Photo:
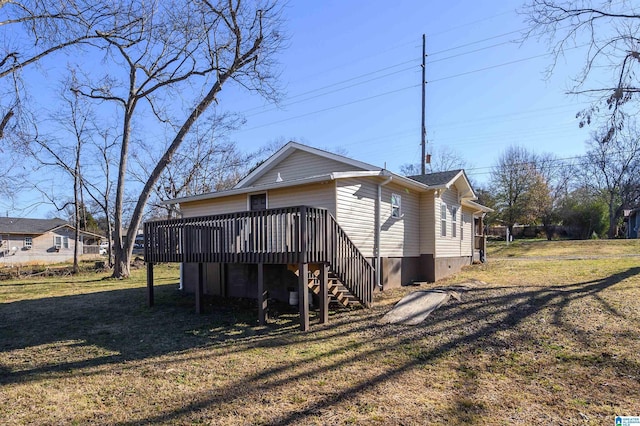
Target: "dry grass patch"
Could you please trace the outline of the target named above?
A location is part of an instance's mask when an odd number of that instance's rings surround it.
[[[532,257],[553,257],[562,256],[579,257],[602,256],[625,256],[629,255],[636,256],[640,255],[640,239],[624,240],[563,240],[555,241],[537,240],[519,239],[507,244],[503,241],[492,241],[488,242],[487,251],[489,258],[494,257],[498,258],[507,257],[527,258]]]
[[[377,424],[611,424],[615,414],[638,415],[637,396],[640,392],[640,268],[635,258],[562,261],[501,261],[472,267],[439,285],[477,279],[475,287],[433,313],[420,326],[380,325],[378,321],[399,298],[416,287],[393,290],[379,295],[373,309],[333,312],[328,326],[313,324],[311,333],[299,333],[296,314],[285,310],[266,327],[257,326],[255,306],[212,300],[206,315],[193,314],[193,299],[179,295],[173,285],[158,285],[156,308],[145,308],[143,279],[131,282],[106,280],[112,289],[92,292],[82,284],[79,295],[57,295],[52,287],[44,298],[6,296],[0,308],[0,383],[3,397],[0,401],[0,424],[46,423],[107,424]]]

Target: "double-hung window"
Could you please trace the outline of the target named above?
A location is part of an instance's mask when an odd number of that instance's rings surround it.
[[[68,249],[69,247],[69,241],[68,237],[64,236],[55,236],[54,239],[54,244],[56,248],[63,248]]]
[[[456,238],[457,236],[457,215],[458,211],[457,207],[452,207],[452,213],[451,211],[452,217],[452,238]]]
[[[446,238],[447,234],[447,222],[446,218],[447,214],[447,207],[444,201],[441,205],[441,236]]]

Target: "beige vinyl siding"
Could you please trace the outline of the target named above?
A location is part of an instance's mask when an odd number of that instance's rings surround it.
[[[264,184],[275,183],[279,173],[283,181],[293,180],[328,174],[334,172],[342,172],[346,171],[363,170],[354,166],[306,152],[302,151],[296,151],[278,163],[274,165],[263,175],[250,185],[252,186]]]
[[[268,191],[267,198],[268,208],[274,208],[287,207],[304,205],[308,206],[326,208],[334,217],[336,213],[336,189],[334,180],[326,183],[285,188]]]
[[[212,199],[181,203],[180,207],[184,217],[191,217],[213,215],[230,213],[243,211],[247,211],[247,195],[242,193],[241,195],[237,195]]]
[[[461,209],[462,213],[463,221],[461,226],[463,235],[461,249],[462,247],[461,256],[472,256],[473,254],[474,235],[473,222],[473,209],[463,207]]]
[[[420,194],[420,254],[435,254],[435,247],[436,229],[439,230],[439,209],[436,213],[435,190]]]
[[[402,187],[391,183],[382,187],[381,204],[381,220],[380,253],[381,257],[396,257],[419,256],[420,240],[419,194],[410,190],[406,190]],[[392,218],[391,200],[392,194],[398,194],[401,198],[401,212],[403,216],[400,218]],[[377,186],[376,188],[376,198],[377,196]]]
[[[436,218],[436,244],[435,257],[457,257],[461,256],[461,244],[459,228],[460,224],[460,215],[461,207],[458,201],[458,193],[454,186],[452,188],[444,191],[440,198],[436,199],[436,209],[437,213]],[[440,211],[442,202],[446,203],[447,208],[446,219],[446,236],[442,238],[441,229]],[[455,238],[452,235],[452,208],[456,206],[458,213],[458,217],[457,221],[458,225],[457,234]]]
[[[372,179],[342,179],[337,181],[336,186],[337,203],[336,208],[336,219],[349,237],[365,256],[370,257],[374,255],[373,251],[375,235],[374,231],[375,227],[375,208],[377,196],[377,187]]]
[[[332,180],[326,183],[275,189],[267,191],[259,191],[219,198],[182,203],[181,207],[184,217],[190,217],[222,214],[246,211],[248,210],[248,199],[251,194],[263,193],[267,192],[267,208],[273,208],[290,207],[304,205],[325,208],[335,215],[336,209],[335,184]]]
[[[380,252],[381,256],[388,257],[418,256],[420,252],[420,235],[419,194],[412,191],[407,191],[401,186],[390,184],[382,187]],[[372,179],[363,178],[359,179],[342,179],[337,181],[337,220],[340,225],[365,256],[374,257],[375,231],[375,217],[377,197],[377,182]],[[393,218],[391,214],[391,197],[393,193],[401,196],[401,218]]]

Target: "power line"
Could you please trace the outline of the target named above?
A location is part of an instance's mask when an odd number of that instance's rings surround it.
[[[280,120],[267,123],[250,128],[239,131],[247,131],[270,126],[271,125],[278,124],[300,118],[324,112],[363,102],[385,96],[403,91],[414,88],[420,86],[417,84],[398,89],[359,99],[341,104],[318,110],[295,116]]]
[[[396,72],[388,74],[338,89],[334,89],[336,86],[355,81],[368,76],[373,75],[411,63],[419,64],[420,60],[412,59],[389,66],[378,69],[377,70],[361,74],[334,83],[293,95],[288,97],[288,99],[293,99],[321,91],[327,89],[333,89],[329,92],[302,100],[295,103],[303,102],[309,100],[325,95],[348,89],[362,84],[410,70],[413,68],[406,68]],[[431,53],[428,56],[433,56],[473,45],[515,33],[521,32],[524,29],[519,29],[467,43]],[[493,48],[512,43],[511,41],[507,41],[451,56],[434,60],[427,61],[427,64],[435,63]],[[245,110],[244,113],[265,108],[265,106],[260,106]],[[275,110],[278,108],[271,108],[267,111]],[[293,105],[294,103],[290,103],[285,106]]]
[[[411,68],[407,68],[390,73],[367,80],[356,83],[345,87],[339,88],[313,96],[296,101],[287,103],[282,107],[287,107],[314,99],[331,94],[355,87],[364,84],[394,75],[404,72],[409,71],[414,69],[412,66]],[[255,116],[276,110],[279,110],[279,108],[272,108],[267,110],[247,115],[247,117]],[[305,93],[311,93],[322,89],[318,89]],[[326,86],[323,88],[329,88],[333,86]]]

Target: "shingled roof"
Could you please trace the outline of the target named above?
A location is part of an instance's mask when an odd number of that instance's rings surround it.
[[[420,175],[409,176],[409,178],[421,183],[425,184],[429,186],[442,186],[447,184],[453,179],[461,172],[463,172],[462,168],[461,169],[453,170]]]
[[[0,217],[0,234],[21,234],[40,235],[58,227],[66,225],[70,226],[67,222],[59,218],[49,219],[12,218],[8,217]]]

